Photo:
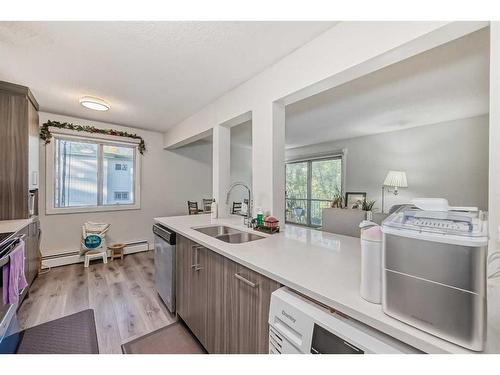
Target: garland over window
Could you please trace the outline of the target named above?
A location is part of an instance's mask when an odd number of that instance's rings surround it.
[[[68,122],[61,123],[57,121],[50,121],[50,120],[42,125],[40,132],[40,137],[47,145],[51,141],[52,135],[48,127],[56,127],[56,128],[72,130],[80,132],[85,132],[109,135],[116,136],[126,137],[140,140],[138,147],[139,152],[143,155],[146,150],[144,139],[136,134],[127,133],[123,131],[119,131],[111,129],[100,129],[93,126],[83,125],[76,125],[72,123],[66,123]]]

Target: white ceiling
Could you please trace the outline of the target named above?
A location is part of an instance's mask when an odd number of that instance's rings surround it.
[[[286,110],[286,148],[291,148],[318,143],[398,130],[484,114],[489,112],[489,29],[484,29],[406,60],[288,106]]]
[[[334,22],[273,22],[0,22],[0,79],[28,86],[31,88],[43,111],[51,112],[141,128],[162,131],[191,115],[229,90],[247,80],[334,25]],[[77,100],[84,95],[97,96],[109,102],[112,110],[106,112],[97,112],[81,107]]]

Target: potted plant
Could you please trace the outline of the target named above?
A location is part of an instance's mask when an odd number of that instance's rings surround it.
[[[374,200],[369,201],[365,200],[362,203],[361,207],[363,211],[366,211],[366,220],[367,220],[371,221],[373,216],[373,208],[375,204],[376,201]]]
[[[331,204],[331,208],[343,208],[344,206],[344,197],[340,189],[336,186]]]

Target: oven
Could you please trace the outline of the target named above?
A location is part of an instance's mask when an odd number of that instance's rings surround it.
[[[24,239],[25,235],[17,235],[14,233],[0,233],[0,354],[14,354],[19,342],[19,328],[16,313],[19,304],[3,304],[3,267],[8,266],[9,262],[9,254],[17,245],[19,241]],[[20,292],[23,294],[24,290]]]

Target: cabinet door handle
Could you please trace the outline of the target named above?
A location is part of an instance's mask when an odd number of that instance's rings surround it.
[[[195,271],[199,271],[203,269],[204,268],[198,265],[195,265],[194,270]]]
[[[192,263],[191,268],[194,268],[196,265],[196,252],[193,246],[193,253],[191,255],[191,261]]]
[[[203,248],[203,246],[197,245],[192,245],[192,248],[194,252],[194,263],[190,266],[196,270],[194,271],[197,271],[202,268],[200,267],[199,266],[199,260],[198,253],[200,248]]]
[[[256,283],[252,282],[239,274],[240,273],[236,273],[234,274],[235,278],[236,278],[241,281],[253,288],[255,288],[259,285]]]

